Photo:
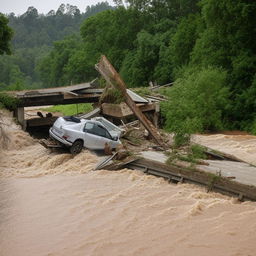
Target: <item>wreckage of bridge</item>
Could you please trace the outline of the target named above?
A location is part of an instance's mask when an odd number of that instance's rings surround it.
[[[51,116],[40,118],[39,116],[25,120],[25,107],[30,107],[54,105],[59,105],[85,103],[93,103],[94,109],[91,113],[86,114],[81,117],[86,118],[90,118],[97,115],[101,115],[114,122],[119,120],[124,123],[134,115],[133,111],[128,106],[124,101],[122,104],[100,103],[100,98],[104,91],[104,89],[99,86],[97,79],[90,82],[62,87],[48,88],[33,90],[27,90],[14,92],[10,92],[13,96],[17,98],[19,103],[14,113],[14,116],[17,120],[19,124],[21,124],[24,130],[30,127],[51,126],[57,118],[56,116]],[[152,97],[142,97],[128,89],[127,92],[138,107],[142,112],[150,117],[155,126],[157,127],[160,108],[158,103],[162,100]]]

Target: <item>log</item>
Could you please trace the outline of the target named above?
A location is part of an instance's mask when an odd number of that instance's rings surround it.
[[[161,145],[163,148],[167,148],[167,145],[166,145],[161,137],[160,133],[158,131],[154,126],[146,117],[128,94],[126,88],[126,86],[124,82],[120,76],[105,56],[102,56],[100,61],[99,63],[95,65],[96,70],[100,72],[100,73],[108,83],[114,87],[119,89],[124,97],[127,104],[131,109],[136,116],[141,122],[145,128],[146,128],[157,144]]]

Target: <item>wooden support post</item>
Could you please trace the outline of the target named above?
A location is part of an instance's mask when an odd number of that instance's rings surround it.
[[[159,103],[155,103],[155,110],[153,116],[153,122],[156,128],[158,128],[159,118],[160,107]]]
[[[139,108],[128,94],[126,90],[126,86],[124,82],[120,76],[105,56],[103,55],[99,63],[95,65],[96,70],[100,72],[100,73],[109,84],[116,88],[120,90],[125,100],[126,104],[130,107],[133,112],[143,125],[148,131],[149,133],[155,141],[155,142],[164,148],[168,148],[164,142],[161,137],[160,133],[158,131],[154,126],[145,116]]]

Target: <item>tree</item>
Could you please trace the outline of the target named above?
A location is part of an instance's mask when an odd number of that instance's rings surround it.
[[[247,98],[248,94],[246,92],[252,91],[250,88],[254,86],[253,84],[256,66],[256,32],[254,24],[255,20],[256,5],[256,1],[240,0],[235,1],[229,0],[203,0],[201,3],[202,13],[201,17],[205,25],[205,29],[200,35],[195,44],[191,57],[191,65],[198,65],[206,67],[210,65],[223,68],[228,71],[228,81],[230,89],[232,93],[231,98],[233,102],[233,108],[229,110],[228,117],[229,121],[233,128],[242,129],[252,122],[254,118],[251,113],[255,112],[255,104],[251,97]]]
[[[197,132],[202,132],[206,130],[218,130],[223,128],[225,124],[223,113],[229,105],[229,93],[226,84],[227,83],[226,76],[226,72],[222,70],[210,67],[201,69],[197,68],[187,69],[182,78],[176,81],[174,87],[170,88],[168,94],[169,98],[168,102],[163,103],[162,110],[166,118],[166,129],[178,135],[185,134],[189,134]]]
[[[84,19],[88,18],[89,16],[106,9],[114,9],[108,3],[103,2],[90,6],[90,13],[81,13],[77,7],[69,4],[60,6],[59,11],[57,16],[56,11],[52,10],[47,14],[38,14],[37,9],[31,6],[24,14],[17,16],[13,13],[11,13],[7,16],[9,20],[9,25],[15,32],[12,41],[12,56],[0,56],[0,83],[2,88],[13,88],[18,73],[22,79],[22,84],[26,86],[26,88],[37,88],[43,85],[39,77],[39,62],[52,51],[54,41],[63,40],[68,35],[80,32],[79,28]],[[82,79],[81,71],[77,72],[76,79],[70,77],[74,70],[69,64],[68,71],[70,68],[70,73],[67,73],[64,80],[69,84],[71,80],[75,80]],[[45,74],[44,80],[48,81],[47,74]],[[10,77],[11,74],[15,74],[12,81]],[[93,66],[90,61],[90,70],[92,70]],[[81,61],[79,56],[79,63],[85,63]],[[3,27],[1,24],[0,31]],[[16,70],[18,72],[12,72]],[[48,70],[50,74],[52,72]],[[20,85],[15,87],[20,87]]]
[[[10,54],[11,52],[10,45],[10,41],[13,35],[13,31],[12,30],[8,25],[8,20],[1,12],[0,14],[0,55],[5,54],[3,53]]]
[[[139,10],[144,12],[148,12],[158,21],[164,18],[168,18],[171,20],[178,20],[192,13],[197,13],[199,10],[198,4],[199,0],[164,0],[166,1],[160,0],[127,0],[124,2],[127,2],[131,7]],[[116,1],[119,5],[120,5],[120,1]]]
[[[139,86],[143,86],[147,85],[149,81],[153,80],[153,76],[155,67],[158,61],[158,57],[159,47],[160,43],[157,38],[145,31],[140,31],[142,32],[138,33],[136,42],[137,44],[137,48],[135,54],[131,55],[128,55],[123,64],[121,71],[121,73],[130,86],[138,87]]]
[[[72,35],[61,41],[54,42],[54,47],[50,54],[43,59],[40,63],[38,68],[40,76],[46,87],[51,87],[68,85],[73,81],[69,80],[70,76],[65,72],[65,68],[71,57],[77,50],[81,48],[81,38],[77,35]]]
[[[136,39],[137,33],[149,23],[148,15],[142,15],[139,11],[132,9],[127,9],[120,7],[115,10],[108,10],[100,13],[85,20],[81,27],[81,35],[83,39],[84,43],[84,48],[94,62],[95,64],[101,54],[105,54],[110,60],[113,65],[119,70],[121,66],[126,53],[134,47],[134,40]]]
[[[172,36],[169,48],[169,59],[172,65],[172,69],[176,69],[184,65],[187,65],[190,61],[191,60],[190,55],[194,47],[195,43],[199,36],[200,28],[200,15],[198,14],[194,15],[194,14],[189,16],[182,19],[177,27],[175,34]]]

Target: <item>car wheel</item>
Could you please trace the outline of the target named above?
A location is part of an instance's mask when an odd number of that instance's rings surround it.
[[[84,141],[78,140],[74,142],[70,148],[70,153],[73,154],[77,154],[81,152],[83,148],[83,142]]]

